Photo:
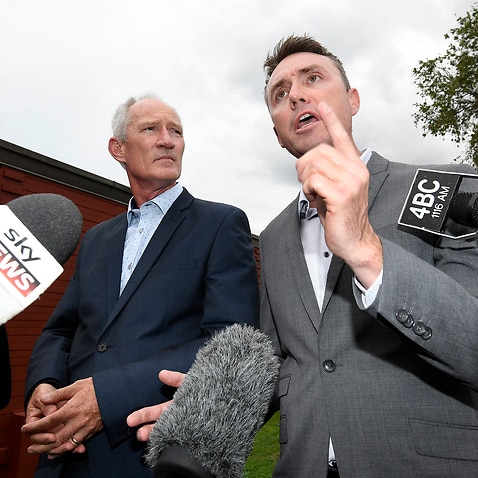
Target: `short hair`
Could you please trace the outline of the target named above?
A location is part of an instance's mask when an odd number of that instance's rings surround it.
[[[113,116],[112,123],[112,127],[113,135],[117,138],[122,142],[126,142],[127,138],[127,131],[130,121],[129,110],[131,106],[140,101],[146,99],[160,99],[153,93],[146,93],[138,97],[133,97],[133,96],[129,98],[117,108]]]
[[[324,56],[329,57],[335,64],[340,73],[347,92],[351,87],[344,68],[342,62],[324,46],[309,35],[305,34],[300,36],[295,35],[291,35],[287,37],[283,37],[276,45],[272,51],[267,56],[263,64],[263,68],[266,75],[264,91],[264,97],[267,103],[266,89],[272,74],[279,63],[287,57],[295,53],[305,52],[318,54]]]

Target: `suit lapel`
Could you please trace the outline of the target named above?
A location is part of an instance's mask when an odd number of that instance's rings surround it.
[[[104,330],[108,327],[140,285],[152,266],[157,260],[172,237],[177,228],[186,217],[187,211],[194,198],[185,189],[171,207],[156,230],[141,257],[134,271],[120,296],[118,298],[118,287],[116,293],[117,299],[106,324]],[[122,248],[125,241],[121,241]]]
[[[114,225],[109,236],[106,240],[106,247],[108,252],[107,257],[109,258],[106,265],[106,281],[107,287],[106,291],[107,295],[107,308],[108,314],[112,311],[118,299],[120,286],[122,262],[123,250],[127,226],[127,221],[126,214],[123,214],[117,224]]]
[[[298,198],[288,206],[284,212],[282,228],[285,232],[284,237],[286,238],[285,247],[285,253],[288,259],[292,278],[299,297],[315,330],[318,331],[320,312],[317,302],[305,259],[299,228],[298,205]],[[282,253],[282,251],[276,251],[276,253]]]

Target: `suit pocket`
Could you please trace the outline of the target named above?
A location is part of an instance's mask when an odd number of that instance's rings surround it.
[[[416,450],[418,454],[433,457],[466,460],[478,460],[478,426],[467,426],[455,424],[448,424],[410,419],[409,423]]]

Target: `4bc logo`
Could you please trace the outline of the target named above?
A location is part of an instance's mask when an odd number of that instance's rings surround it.
[[[400,222],[410,226],[438,232],[442,229],[450,203],[456,190],[460,186],[461,178],[459,174],[446,174],[438,171],[419,169],[416,174],[401,215]]]

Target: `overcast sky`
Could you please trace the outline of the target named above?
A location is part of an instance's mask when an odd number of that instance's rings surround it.
[[[343,61],[351,83],[360,91],[361,109],[354,120],[355,139],[360,148],[369,147],[392,160],[419,164],[451,162],[460,152],[452,141],[422,135],[421,127],[415,127],[412,116],[419,98],[410,72],[421,61],[445,53],[448,43],[444,36],[475,3],[471,0],[308,0],[145,0],[136,2],[123,0],[83,0],[79,2],[60,0],[22,0],[4,5],[0,17],[0,138],[120,183],[127,184],[125,173],[107,152],[107,142],[111,134],[111,117],[118,104],[130,96],[152,91],[178,110],[184,124],[186,145],[180,182],[196,197],[235,204],[247,212],[253,233],[259,234],[272,218],[296,196],[298,189],[293,157],[279,147],[272,130],[272,124],[262,97],[264,57],[280,38],[292,34],[310,33]]]

